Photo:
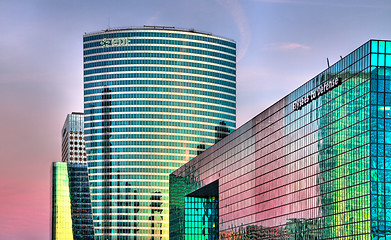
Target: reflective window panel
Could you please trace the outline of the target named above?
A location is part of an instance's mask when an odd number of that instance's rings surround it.
[[[197,212],[189,217],[188,198],[201,189],[210,188],[210,184],[218,183],[218,193],[215,198],[218,202],[218,239],[391,239],[391,41],[371,40],[316,76],[270,107],[170,175],[170,240],[186,239],[188,224],[199,224],[194,229],[201,228],[205,222],[199,222]]]

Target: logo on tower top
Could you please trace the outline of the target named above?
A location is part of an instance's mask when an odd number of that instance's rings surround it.
[[[104,38],[100,43],[101,47],[103,48],[107,47],[122,46],[129,46],[131,43],[131,38],[123,37],[125,38],[118,38],[108,39]]]
[[[111,45],[111,41],[106,39],[105,37],[100,43],[100,44],[102,48],[107,47],[110,45]]]

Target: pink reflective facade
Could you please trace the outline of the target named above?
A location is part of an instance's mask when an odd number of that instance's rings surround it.
[[[388,239],[391,235],[391,112],[391,42],[371,40],[267,109],[197,157],[170,175],[170,239],[318,239]],[[205,212],[202,222],[189,215],[188,209],[194,209],[194,205],[184,204],[191,196],[205,200],[209,195],[218,201],[218,221],[206,218],[213,209],[206,205],[202,205],[193,212]],[[214,232],[206,227],[215,224],[220,236],[207,235],[203,232]],[[199,232],[186,230],[198,228],[197,224],[203,226]],[[217,184],[218,187],[212,189],[209,184]],[[204,221],[213,221],[207,225]]]

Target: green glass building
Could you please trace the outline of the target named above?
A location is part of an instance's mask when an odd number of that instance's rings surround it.
[[[391,41],[371,40],[366,43],[258,115],[228,136],[170,175],[170,240],[189,239],[334,239],[391,239]]]
[[[99,240],[113,239],[117,240],[134,239],[168,239],[169,231],[168,192],[168,175],[176,169],[199,154],[235,129],[236,114],[236,44],[232,40],[192,30],[181,30],[170,27],[140,27],[142,28],[113,29],[84,35],[84,95],[85,135],[94,220],[95,238]]]

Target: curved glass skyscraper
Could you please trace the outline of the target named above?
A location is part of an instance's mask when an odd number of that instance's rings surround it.
[[[235,129],[236,111],[236,45],[234,41],[208,34],[165,27],[145,27],[141,28],[108,30],[84,35],[84,92],[85,134],[96,239],[102,240],[111,239],[168,239],[168,190],[168,174],[182,165]]]

